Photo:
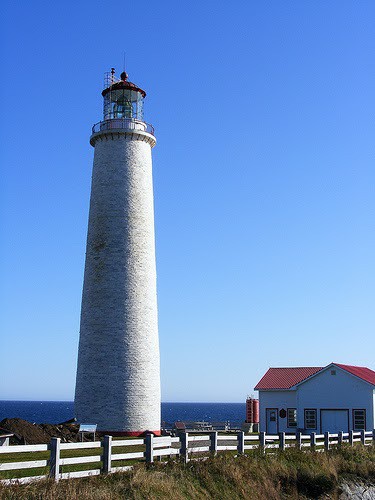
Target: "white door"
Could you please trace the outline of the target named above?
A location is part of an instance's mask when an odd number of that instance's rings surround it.
[[[325,409],[321,411],[321,432],[324,433],[324,432],[337,433],[341,431],[345,432],[349,432],[349,410],[343,409]]]
[[[267,408],[266,411],[266,433],[269,434],[277,434],[278,432],[278,409],[276,408]]]

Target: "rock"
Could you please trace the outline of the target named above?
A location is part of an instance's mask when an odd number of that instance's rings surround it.
[[[59,437],[62,442],[75,442],[79,441],[79,434],[78,436],[79,425],[73,422],[69,422],[57,425],[51,424],[35,424],[19,418],[6,418],[0,422],[0,428],[7,430],[15,435],[11,440],[11,444],[45,444],[49,443],[52,437]]]
[[[78,431],[80,425],[72,423],[66,423],[64,424],[60,424],[56,425],[50,424],[40,424],[40,426],[43,430],[43,431],[49,435],[48,442],[51,437],[59,437],[61,440],[61,442],[77,442],[79,439]]]
[[[341,484],[342,492],[339,497],[340,500],[375,500],[375,485],[371,484],[367,484],[363,482],[346,482]]]
[[[42,429],[36,424],[31,423],[25,420],[18,418],[4,418],[0,423],[0,427],[7,430],[16,435],[10,441],[16,444],[44,444],[50,442],[50,436]]]

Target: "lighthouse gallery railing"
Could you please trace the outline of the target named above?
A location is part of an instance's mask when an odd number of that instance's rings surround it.
[[[92,134],[97,133],[103,131],[119,129],[134,131],[142,131],[154,135],[154,127],[150,124],[147,123],[140,120],[128,118],[112,118],[114,119],[105,120],[97,123],[93,125],[92,130]]]

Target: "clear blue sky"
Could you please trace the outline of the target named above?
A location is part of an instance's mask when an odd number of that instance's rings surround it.
[[[89,144],[91,126],[102,118],[102,75],[113,66],[121,73],[124,50],[129,78],[147,91],[145,120],[154,124],[158,143],[154,151],[154,182],[156,218],[159,320],[163,401],[243,401],[269,366],[325,365],[332,361],[374,367],[374,261],[375,109],[374,30],[375,4],[373,0],[215,1],[102,2],[95,0],[77,2],[5,1],[2,5],[2,30],[1,209],[1,326],[0,399],[73,399],[93,150]]]

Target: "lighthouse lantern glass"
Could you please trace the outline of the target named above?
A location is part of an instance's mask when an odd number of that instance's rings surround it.
[[[143,102],[144,98],[140,92],[128,89],[113,89],[104,96],[104,120],[115,119],[134,119],[143,121]]]

